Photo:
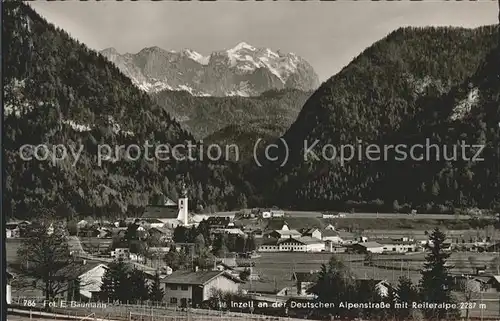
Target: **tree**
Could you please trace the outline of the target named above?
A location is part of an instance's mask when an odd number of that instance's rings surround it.
[[[239,276],[241,280],[246,281],[248,280],[251,273],[249,268],[245,268],[242,272],[240,272]]]
[[[473,299],[475,293],[476,293],[482,290],[481,289],[477,287],[477,283],[471,281],[468,276],[463,280],[461,280],[460,285],[459,283],[460,289],[464,295],[464,300],[466,303],[466,313],[465,320],[469,320],[470,307],[468,303]]]
[[[245,209],[248,208],[247,196],[246,198],[245,194],[240,194],[237,199],[237,207],[241,209]]]
[[[159,272],[156,272],[153,282],[151,285],[149,295],[150,300],[154,302],[160,302],[162,301],[164,296],[164,292],[162,288],[161,287],[160,277]]]
[[[335,308],[331,312],[337,316],[345,317],[349,316],[353,317],[357,317],[357,311],[343,309],[339,307],[339,302],[352,301],[356,301],[357,299],[356,286],[354,277],[352,273],[344,263],[344,262],[334,256],[332,256],[327,264],[322,264],[318,277],[317,282],[310,288],[309,292],[316,295],[318,301],[327,302],[331,302],[335,304]],[[326,312],[318,310],[315,312]],[[335,288],[335,292],[331,290]]]
[[[256,240],[254,236],[255,235],[251,235],[247,238],[246,243],[246,249],[248,252],[252,252],[256,250],[257,245],[256,244]]]
[[[372,266],[374,263],[374,254],[372,252],[368,252],[365,254],[364,261],[365,265]]]
[[[410,279],[404,276],[399,278],[398,286],[397,286],[395,295],[397,303],[401,304],[401,308],[396,309],[396,315],[399,320],[408,320],[412,315],[412,302],[418,302],[418,291],[415,287]]]
[[[213,253],[218,257],[225,257],[229,252],[227,244],[227,236],[223,234],[218,234],[214,241],[213,248]]]
[[[135,267],[129,274],[129,281],[131,286],[128,290],[129,293],[131,293],[131,299],[137,302],[137,301],[141,302],[149,299],[149,290],[146,282],[145,273]]]
[[[173,237],[173,241],[177,243],[188,243],[189,241],[189,231],[186,227],[182,226],[177,226],[174,230]]]
[[[421,273],[422,277],[420,281],[420,297],[423,302],[446,303],[455,303],[451,293],[451,280],[446,262],[450,255],[443,250],[443,244],[446,238],[445,234],[437,228],[430,235],[427,247],[429,251],[425,258],[426,262]],[[443,308],[437,308],[435,309],[424,309],[423,313],[426,318],[435,319],[439,320],[444,319],[448,320],[457,316],[458,311],[454,310],[447,310]]]
[[[32,282],[30,286],[43,291],[46,300],[50,300],[67,291],[71,282],[77,282],[79,275],[75,272],[80,270],[81,263],[79,262],[71,255],[64,227],[46,220],[38,222],[33,222],[29,236],[23,240],[18,251],[18,255],[20,259],[20,273],[26,281]],[[48,232],[53,228],[52,234]]]
[[[70,281],[68,285],[67,298],[68,301],[75,301],[80,300],[80,294],[81,282],[80,278],[73,279],[75,280]]]
[[[199,255],[202,252],[205,247],[205,240],[203,235],[201,234],[200,234],[195,237],[194,241],[196,249],[196,251]]]
[[[131,286],[127,267],[125,263],[121,260],[117,262],[112,262],[109,266],[103,277],[103,281],[101,287],[101,292],[106,299],[115,301],[116,299],[118,302],[125,303],[131,299],[131,291],[130,293]]]

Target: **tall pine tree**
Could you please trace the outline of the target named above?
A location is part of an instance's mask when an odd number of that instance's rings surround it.
[[[152,284],[151,284],[149,296],[150,300],[157,303],[162,301],[164,296],[164,292],[162,288],[161,287],[161,281],[159,273],[158,274],[158,270],[155,275],[155,277]]]
[[[145,273],[135,267],[131,272],[129,278],[131,287],[127,290],[131,295],[132,301],[139,302],[145,301],[149,299],[149,290],[146,282]]]
[[[426,256],[426,262],[421,273],[422,277],[420,283],[420,294],[422,302],[429,303],[455,303],[451,293],[451,278],[447,267],[446,262],[451,254],[445,252],[443,245],[446,237],[443,232],[436,228],[429,237],[427,248],[429,252]],[[458,316],[456,311],[450,309],[438,308],[431,308],[427,309],[423,309],[424,316],[429,319],[436,320],[452,320]]]

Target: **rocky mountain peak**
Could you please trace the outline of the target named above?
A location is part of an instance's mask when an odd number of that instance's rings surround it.
[[[156,46],[145,48],[136,54],[120,55],[117,52],[107,49],[100,52],[111,61],[140,88],[148,92],[155,92],[163,90],[183,90],[198,96],[255,96],[269,90],[287,88],[305,90],[315,90],[319,84],[318,77],[311,65],[305,60],[294,54],[288,53],[275,52],[268,48],[258,48],[246,42],[240,42],[233,48],[226,50],[216,51],[206,56],[191,49],[184,49],[179,52],[175,51],[167,51]]]

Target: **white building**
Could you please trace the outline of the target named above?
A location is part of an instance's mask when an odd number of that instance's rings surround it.
[[[383,245],[384,251],[384,252],[391,253],[401,253],[414,252],[418,250],[418,246],[407,238],[404,238],[400,239],[381,239],[373,240],[382,245]]]
[[[107,265],[100,263],[88,264],[88,263],[83,266],[84,270],[79,276],[80,282],[80,295],[89,300],[91,299],[101,291],[102,280],[107,269]]]
[[[164,285],[164,290],[165,294],[164,299],[170,305],[185,307],[195,307],[199,305],[204,301],[208,300],[217,290],[227,292],[236,293],[242,281],[235,277],[224,271],[184,271],[180,270],[174,272],[170,275],[161,281]]]
[[[272,216],[271,212],[269,211],[265,211],[261,212],[262,219],[263,218],[271,218]]]
[[[317,228],[307,228],[301,230],[302,236],[309,236],[318,239],[322,240],[322,232]]]
[[[11,304],[12,302],[12,294],[11,283],[14,278],[14,275],[11,273],[7,271],[6,274],[7,274],[6,291],[6,302],[7,304]]]
[[[285,216],[285,212],[282,210],[271,210],[270,213],[273,218],[276,217],[283,217]]]
[[[318,239],[311,237],[299,237],[295,238],[275,239],[266,240],[259,248],[259,252],[320,252],[325,251],[325,243]]]
[[[389,294],[389,290],[391,289],[391,285],[385,280],[363,279],[357,279],[356,282],[360,287],[369,288],[375,289],[378,292],[380,296],[384,298],[388,296]]]
[[[384,251],[384,246],[376,242],[364,242],[362,243],[358,243],[353,245],[353,249],[354,248],[360,252],[365,253],[383,253]]]
[[[334,230],[329,229],[325,229],[322,234],[322,240],[325,241],[329,241],[336,244],[343,244],[344,242],[339,233]]]

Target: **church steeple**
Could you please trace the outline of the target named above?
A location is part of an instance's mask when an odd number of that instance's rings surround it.
[[[183,181],[181,191],[181,195],[178,201],[178,207],[179,211],[178,216],[178,220],[185,226],[189,225],[189,220],[188,199],[188,192],[186,184]]]
[[[184,181],[182,184],[181,193],[181,197],[183,198],[187,198],[188,192],[187,186],[186,185]]]

